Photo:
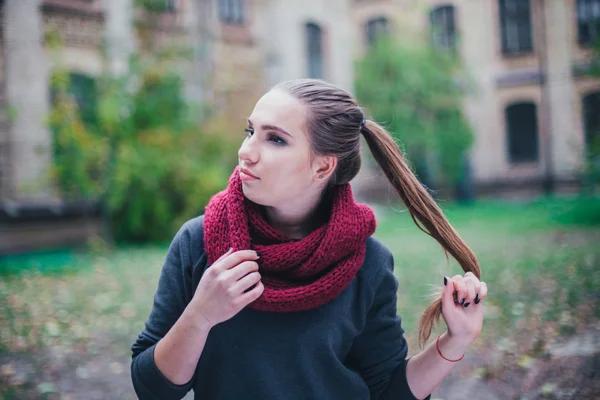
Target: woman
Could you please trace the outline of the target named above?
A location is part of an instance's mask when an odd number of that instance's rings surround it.
[[[373,121],[365,120],[354,98],[348,93],[320,80],[293,80],[276,86],[258,101],[248,121],[245,139],[239,151],[239,165],[230,178],[228,188],[212,198],[203,216],[187,221],[173,240],[160,277],[153,308],[145,328],[133,346],[132,381],[140,399],[180,399],[192,388],[197,399],[422,399],[428,397],[462,357],[482,329],[483,312],[481,302],[487,294],[476,259],[411,172],[389,134]],[[396,308],[398,282],[394,276],[392,254],[372,236],[377,225],[370,207],[355,203],[349,183],[359,170],[361,134],[420,228],[436,239],[469,272],[445,279],[441,297],[428,308],[420,325],[420,339],[424,345],[441,313],[448,330],[422,352],[407,360],[407,346]]]

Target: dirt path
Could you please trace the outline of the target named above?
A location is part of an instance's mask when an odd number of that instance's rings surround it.
[[[532,359],[518,367],[507,369],[493,379],[482,378],[487,373],[481,366],[483,360],[487,363],[497,355],[488,351],[470,354],[465,359],[433,394],[431,399],[456,400],[474,399],[481,400],[491,400],[518,399],[522,400],[553,399],[600,399],[600,324],[562,343],[551,346],[539,359]],[[0,387],[0,400],[27,399],[95,400],[136,399],[130,380],[128,342],[127,338],[115,338],[109,341],[106,336],[84,347],[72,349],[52,349],[42,356],[27,354],[0,355],[1,374]],[[194,399],[191,392],[185,399]]]
[[[600,324],[588,329],[582,333],[574,336],[564,342],[550,346],[539,359],[520,358],[520,366],[502,371],[501,375],[493,379],[484,379],[480,376],[488,372],[476,367],[481,359],[489,359],[498,356],[491,354],[478,354],[465,357],[465,364],[454,370],[434,394],[431,399],[457,400],[474,399],[490,400],[511,399],[527,400],[548,399],[561,399],[596,400],[600,399]]]

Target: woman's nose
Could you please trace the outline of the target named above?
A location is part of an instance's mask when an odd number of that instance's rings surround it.
[[[258,150],[254,147],[256,147],[254,143],[253,136],[244,140],[238,152],[238,156],[240,160],[243,160],[250,163],[256,163],[258,160]]]

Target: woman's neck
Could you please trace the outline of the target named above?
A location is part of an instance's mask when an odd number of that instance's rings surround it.
[[[284,235],[292,239],[301,239],[307,236],[313,231],[327,221],[327,204],[319,196],[315,201],[302,205],[296,205],[288,207],[264,207],[265,218],[272,227]]]

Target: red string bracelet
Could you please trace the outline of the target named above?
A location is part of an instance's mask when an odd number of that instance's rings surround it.
[[[456,360],[451,360],[443,356],[443,355],[441,352],[439,345],[439,339],[441,336],[440,334],[436,340],[436,344],[437,350],[440,356],[447,361],[452,362],[458,362],[462,360],[464,358],[465,354],[461,355],[463,356]]]

